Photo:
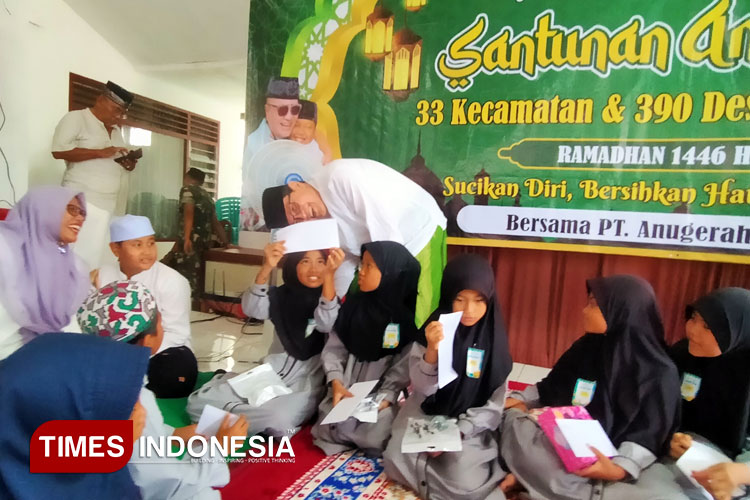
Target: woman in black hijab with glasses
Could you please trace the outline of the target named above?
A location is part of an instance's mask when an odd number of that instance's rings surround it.
[[[502,417],[507,378],[512,368],[504,322],[495,291],[494,274],[487,261],[475,255],[466,254],[451,260],[444,271],[439,305],[427,321],[410,354],[410,372],[413,391],[394,424],[393,436],[384,455],[385,471],[390,478],[414,489],[421,498],[453,500],[485,499],[492,494],[502,497],[497,487],[504,475],[499,463],[497,433]],[[401,453],[401,445],[410,418],[426,419],[432,416],[443,416],[457,419],[462,438],[462,451],[437,453]],[[453,366],[458,378],[442,388],[438,388],[438,347],[444,336],[442,325],[437,321],[440,315],[459,311],[463,313],[453,341]]]
[[[329,455],[359,447],[371,456],[380,456],[391,434],[391,425],[396,414],[398,394],[408,387],[408,353],[416,336],[415,313],[420,267],[419,263],[402,244],[391,241],[377,241],[362,245],[362,256],[358,278],[358,289],[346,295],[334,327],[328,338],[321,357],[327,381],[331,385],[327,396],[319,406],[319,420],[312,429],[314,443]],[[351,396],[349,389],[354,383],[379,380],[370,396],[381,398],[376,423],[361,422],[353,417],[339,423],[321,425],[321,422],[342,399]]]
[[[696,474],[696,477],[715,498],[729,498],[737,486],[750,483],[750,455],[747,442],[750,417],[750,291],[742,288],[722,288],[700,298],[686,309],[686,338],[675,344],[670,351],[681,376],[682,415],[680,431],[673,435],[670,448],[671,457],[678,460],[691,446],[694,440],[718,447],[736,463],[722,463]]]
[[[679,380],[677,371],[666,350],[663,327],[652,286],[643,279],[626,274],[587,280],[588,302],[583,311],[585,335],[576,341],[558,361],[545,379],[521,392],[514,392],[506,402],[508,408],[502,430],[501,454],[512,473],[501,485],[506,492],[514,485],[525,487],[533,498],[556,500],[601,499],[656,499],[685,498],[677,486],[663,481],[668,472],[655,460],[667,451],[670,437],[677,427],[679,416]],[[572,405],[585,406],[592,418],[599,421],[618,452],[612,459],[597,452],[597,463],[573,473],[567,472],[549,440],[525,410],[545,406],[555,407]]]

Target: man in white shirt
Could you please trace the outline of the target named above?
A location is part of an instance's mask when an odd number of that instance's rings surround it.
[[[157,352],[151,359],[148,372],[149,388],[160,398],[186,397],[191,393],[196,382],[198,369],[195,356],[191,349],[190,311],[191,305],[191,295],[189,282],[175,270],[157,261],[157,249],[153,229],[148,217],[127,215],[113,219],[110,225],[111,249],[119,261],[118,266],[106,265],[93,273],[98,288],[112,282],[126,279],[142,283],[154,295],[159,306],[164,330],[164,338]]]
[[[330,163],[307,182],[290,182],[286,185],[267,189],[263,192],[263,211],[267,226],[272,229],[303,221],[332,217],[338,224],[341,247],[346,253],[346,259],[336,272],[336,291],[339,296],[343,296],[352,282],[363,244],[373,241],[391,240],[403,244],[419,261],[422,267],[419,283],[416,320],[419,326],[437,306],[442,272],[446,262],[446,218],[431,195],[417,184],[384,164],[366,159],[340,159]]]
[[[135,167],[135,160],[126,160],[119,163],[114,160],[128,153],[119,125],[134,97],[131,93],[112,82],[108,82],[105,91],[97,98],[94,107],[68,112],[57,125],[53,139],[52,154],[54,158],[65,160],[66,168],[61,185],[84,193],[88,202],[106,211],[111,215],[123,215],[126,209],[129,174]]]
[[[301,109],[299,101],[299,84],[296,77],[280,77],[270,79],[267,88],[265,106],[265,117],[255,131],[248,136],[242,164],[243,174],[241,216],[241,228],[246,229],[256,229],[263,225],[262,216],[254,211],[250,205],[252,184],[250,169],[250,164],[254,155],[265,145],[279,139],[288,139],[296,122]]]

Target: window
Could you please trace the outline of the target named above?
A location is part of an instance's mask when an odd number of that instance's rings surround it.
[[[144,154],[130,178],[127,213],[146,216],[150,218],[158,239],[176,239],[178,228],[178,198],[184,174],[189,168],[199,168],[206,173],[204,188],[215,197],[217,192],[220,126],[219,122],[136,94],[122,128],[123,138],[133,149],[142,148]],[[93,106],[95,100],[106,86],[102,83],[70,72],[69,95],[69,111]]]

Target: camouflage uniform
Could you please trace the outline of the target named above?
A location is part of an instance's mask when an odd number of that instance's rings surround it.
[[[179,198],[179,218],[178,223],[179,227],[177,247],[169,256],[165,258],[166,263],[183,275],[190,283],[193,301],[197,301],[202,295],[200,288],[200,277],[202,254],[212,246],[213,230],[212,223],[215,217],[215,206],[214,201],[210,194],[199,186],[182,186]],[[189,204],[195,205],[192,233],[192,253],[184,254],[184,241],[185,237],[184,220],[184,207]]]

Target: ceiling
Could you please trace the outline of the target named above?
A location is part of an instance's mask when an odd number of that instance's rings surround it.
[[[178,84],[187,84],[199,91],[209,88],[222,88],[228,94],[244,95],[249,11],[250,0],[118,0],[64,0],[71,8],[139,70]]]

